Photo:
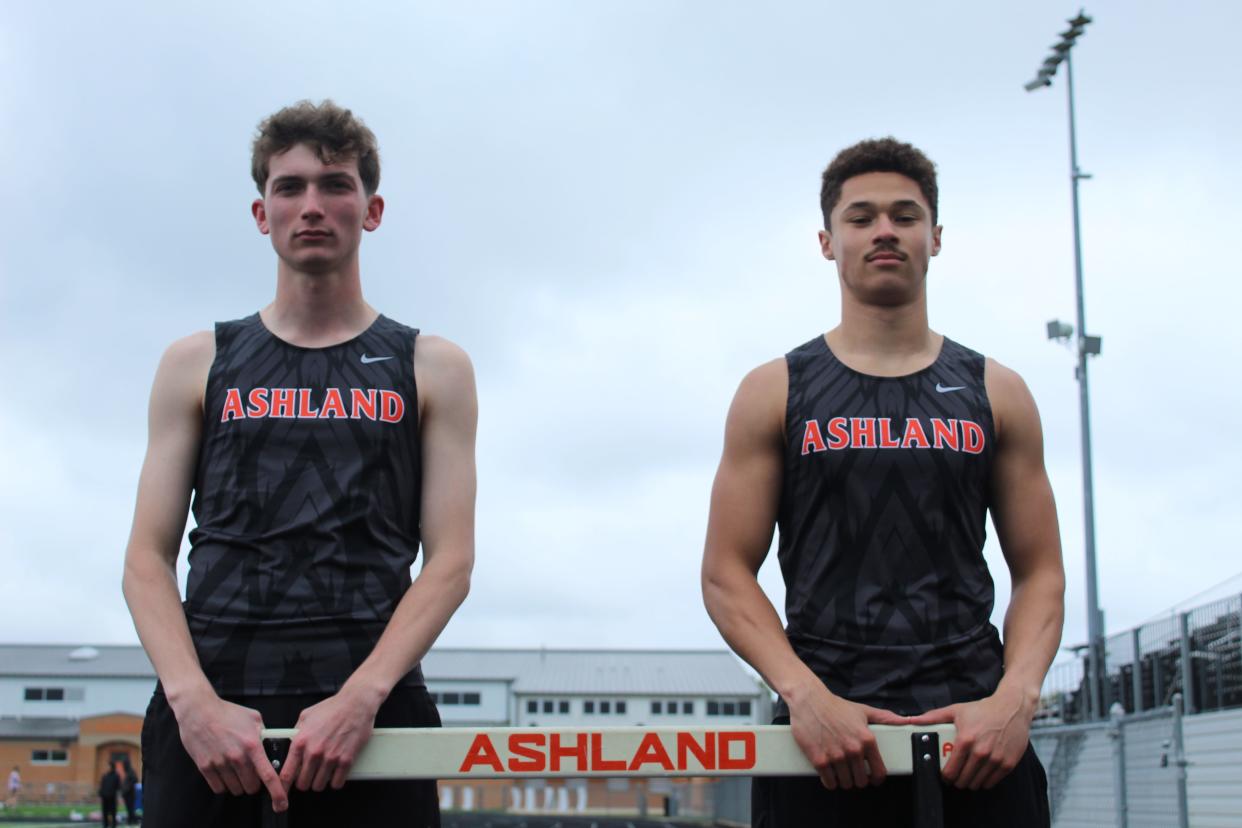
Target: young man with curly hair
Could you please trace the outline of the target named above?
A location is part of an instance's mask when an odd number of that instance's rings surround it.
[[[1064,580],[1055,507],[1043,460],[1041,427],[1033,399],[1017,373],[929,328],[925,281],[930,260],[942,247],[935,168],[920,150],[890,138],[862,142],[841,152],[822,175],[820,252],[837,266],[842,311],[839,325],[744,377],[728,413],[723,454],[713,488],[703,568],[704,603],[727,642],[779,693],[778,721],[791,723],[794,737],[821,778],[756,779],[752,802],[755,826],[910,825],[914,806],[911,778],[888,777],[868,724],[956,724],[955,750],[943,773],[947,826],[1048,826],[1046,778],[1028,740],[1042,681],[1058,645],[1062,626]],[[994,586],[981,551],[990,510],[1014,586],[1002,640],[990,620]],[[786,587],[786,630],[755,577],[779,528],[778,556]]]
[[[252,174],[260,195],[250,207],[259,232],[269,236],[277,257],[275,299],[257,313],[181,339],[168,347],[155,377],[149,410],[149,441],[125,563],[124,590],[138,633],[160,679],[143,723],[144,809],[148,825],[257,826],[263,820],[260,792],[265,790],[277,812],[291,807],[291,825],[440,825],[435,783],[416,781],[345,783],[351,765],[375,727],[439,725],[418,664],[468,592],[474,552],[476,394],[470,360],[459,347],[383,316],[363,299],[359,258],[361,238],[381,225],[385,203],[378,193],[379,157],[373,133],[348,110],[329,102],[288,106],[262,122],[253,147]],[[299,728],[279,775],[263,752],[261,727]],[[197,523],[190,533],[189,572],[184,606],[179,599],[175,567],[189,506]],[[409,574],[421,544],[423,561],[417,578]]]

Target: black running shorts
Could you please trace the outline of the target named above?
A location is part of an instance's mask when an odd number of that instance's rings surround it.
[[[144,823],[149,828],[259,828],[264,825],[264,795],[214,794],[182,745],[177,722],[161,688],[157,687],[147,710],[142,731]],[[440,821],[436,783],[430,780],[350,781],[341,790],[291,791],[288,824],[290,828],[340,828],[344,826],[439,828]],[[442,723],[424,687],[397,687],[378,710],[375,727],[438,727]],[[321,695],[228,697],[227,700],[259,711],[267,728],[294,727],[301,710],[324,699]]]

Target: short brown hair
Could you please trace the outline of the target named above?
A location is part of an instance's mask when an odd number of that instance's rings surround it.
[[[282,109],[262,121],[252,145],[252,177],[262,195],[269,173],[270,158],[300,144],[308,144],[326,165],[349,158],[356,158],[360,177],[367,195],[373,195],[377,191],[380,177],[380,161],[376,138],[369,128],[349,110],[339,106],[329,99],[317,105],[307,99]]]
[[[890,136],[885,138],[865,140],[843,150],[836,156],[823,173],[820,200],[826,230],[830,228],[830,214],[840,199],[844,182],[849,178],[872,172],[892,172],[906,176],[916,183],[930,206],[932,223],[936,225],[938,212],[938,189],[935,165],[925,154],[911,144],[900,142]]]

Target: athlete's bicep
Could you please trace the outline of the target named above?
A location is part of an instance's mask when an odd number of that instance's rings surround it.
[[[999,541],[1015,582],[1037,571],[1061,570],[1061,549],[1055,501],[1045,466],[1042,430],[1036,404],[1026,385],[1015,372],[989,360],[986,377],[987,389],[993,408],[997,438],[997,448],[993,470],[991,492],[991,510]]]
[[[473,562],[476,483],[475,447],[477,426],[477,397],[472,365],[466,353],[448,341],[434,337],[420,337],[415,359],[415,368],[423,401],[420,437],[423,468],[420,520],[425,560],[446,552],[468,568]]]
[[[735,396],[726,421],[724,447],[712,490],[704,559],[704,572],[707,576],[714,568],[739,564],[756,573],[766,556],[774,532],[781,487],[784,409],[788,383],[784,359],[762,365],[744,379]]]
[[[176,558],[185,524],[202,428],[202,399],[207,373],[214,355],[214,339],[209,332],[177,341],[163,355],[153,383],[148,412],[148,444],[140,476],[134,516],[127,556],[158,556],[171,564]]]

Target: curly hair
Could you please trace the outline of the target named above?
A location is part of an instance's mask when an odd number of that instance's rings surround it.
[[[916,183],[930,206],[932,223],[937,223],[938,207],[938,189],[935,164],[922,152],[911,144],[900,142],[890,136],[885,138],[865,140],[843,150],[836,156],[823,173],[820,200],[825,229],[830,229],[830,214],[840,200],[843,185],[847,179],[870,172],[892,172],[906,176]]]
[[[377,192],[380,175],[380,161],[376,138],[370,129],[348,109],[339,106],[329,99],[317,105],[306,99],[282,109],[262,121],[252,145],[251,173],[260,194],[264,193],[271,158],[299,144],[308,144],[325,165],[355,157],[362,183],[367,196]]]

